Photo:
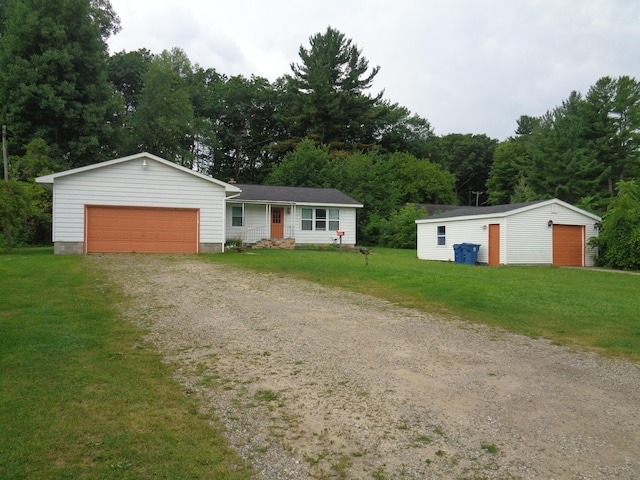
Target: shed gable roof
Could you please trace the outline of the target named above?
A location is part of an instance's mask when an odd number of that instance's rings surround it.
[[[138,160],[150,160],[158,162],[182,172],[210,182],[224,188],[227,194],[234,194],[240,191],[237,187],[205,175],[146,152],[119,158],[94,164],[47,175],[36,178],[36,182],[50,188],[54,184],[56,179],[79,174],[90,171],[97,170],[122,163]]]
[[[428,223],[432,221],[451,219],[457,219],[462,220],[468,218],[493,217],[504,217],[547,205],[554,204],[560,205],[598,221],[602,219],[596,215],[569,204],[558,199],[550,199],[548,200],[540,200],[528,202],[482,207],[464,207],[432,215],[426,219],[420,220],[416,220],[416,223]]]
[[[472,216],[492,214],[507,213],[523,208],[541,203],[543,200],[527,202],[501,205],[492,206],[476,207],[471,206],[454,209],[444,212],[436,213],[429,218],[446,218],[464,216]]]
[[[235,185],[240,188],[242,192],[228,201],[259,203],[285,202],[292,203],[304,203],[322,205],[343,205],[352,206],[358,208],[364,206],[357,201],[336,189],[327,188],[296,187],[241,184]]]

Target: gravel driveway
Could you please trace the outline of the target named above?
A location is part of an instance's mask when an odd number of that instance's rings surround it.
[[[374,298],[273,275],[251,273],[187,256],[105,255],[89,257],[122,285],[134,301],[127,317],[150,332],[148,338],[175,367],[188,393],[197,397],[204,412],[214,411],[227,427],[229,442],[258,470],[260,479],[354,478],[587,479],[640,479],[640,367],[634,363],[603,358],[495,329],[398,307]]]

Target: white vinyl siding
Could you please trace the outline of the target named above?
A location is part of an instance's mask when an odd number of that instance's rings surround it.
[[[500,224],[500,264],[549,265],[553,263],[553,229],[548,226],[549,219],[555,224],[570,225],[584,225],[586,234],[586,266],[594,266],[594,251],[588,244],[589,239],[598,233],[594,226],[597,220],[590,215],[567,207],[561,203],[542,203],[525,210],[492,215],[457,217],[417,221],[418,240],[417,245],[417,255],[419,259],[446,261],[454,261],[453,245],[461,243],[473,243],[481,245],[478,255],[478,263],[488,263],[488,224]],[[446,226],[446,247],[437,246],[438,226]]]
[[[270,231],[270,222],[268,205],[260,204],[240,204],[228,203],[227,210],[228,217],[227,222],[226,237],[228,240],[245,239],[245,233],[255,231],[255,235],[259,234],[265,238],[269,237]],[[244,213],[243,226],[234,226],[232,223],[232,210],[235,208],[242,208]],[[285,226],[287,223],[287,213],[285,208]]]
[[[484,230],[483,227],[487,222],[483,220],[452,221],[452,219],[439,219],[437,223],[418,224],[418,257],[422,259],[438,260],[443,261],[454,261],[454,254],[453,245],[463,243],[469,243],[482,244],[478,254],[478,263],[486,263],[488,260],[488,230]],[[441,237],[439,227],[443,227],[446,234],[446,245],[441,245],[437,243]]]
[[[337,239],[336,230],[340,229],[346,231],[342,243],[356,245],[356,208],[343,206],[279,205],[274,203],[273,207],[284,207],[285,236],[293,234],[296,244],[309,244],[324,245],[333,243]],[[234,203],[230,200],[227,205],[227,219],[226,238],[230,240],[239,238],[247,239],[255,233],[261,233],[265,239],[270,236],[269,204]],[[236,227],[232,226],[232,208],[240,205],[244,205],[244,227]],[[317,209],[326,211],[326,217],[321,216],[319,220],[325,222],[325,230],[315,230],[317,218],[316,213]]]
[[[337,240],[336,230],[340,229],[345,231],[345,235],[342,240],[343,244],[348,244],[355,245],[356,241],[356,208],[352,207],[318,206],[298,206],[296,209],[296,217],[295,221],[296,228],[295,235],[297,244],[312,244],[323,245],[330,244]],[[326,211],[326,216],[320,219],[325,223],[325,230],[317,230],[317,209]],[[302,215],[308,215],[309,210],[314,211],[313,223],[314,229],[310,230],[304,229],[306,218]]]
[[[144,206],[200,209],[200,243],[224,243],[224,208],[225,190],[223,186],[191,174],[179,171],[168,165],[146,158],[147,167],[143,167],[141,158],[136,158],[131,160],[60,177],[55,179],[54,197],[53,242],[84,242],[84,225],[85,205]]]

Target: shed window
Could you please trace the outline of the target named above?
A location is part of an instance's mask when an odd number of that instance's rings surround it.
[[[437,229],[437,245],[446,245],[446,227],[444,226],[438,226]]]
[[[232,209],[232,226],[236,227],[240,227],[243,226],[243,210],[242,206],[233,206]]]

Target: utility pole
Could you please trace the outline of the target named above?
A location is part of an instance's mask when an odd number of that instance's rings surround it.
[[[6,141],[6,134],[7,130],[6,125],[2,125],[2,148],[4,171],[4,181],[8,182],[9,179],[8,174],[8,161]],[[12,248],[11,237],[11,225],[9,219],[5,219],[6,240],[8,249]]]
[[[476,197],[476,205],[474,206],[478,207],[479,205],[479,195],[485,192],[479,191],[472,191],[472,195],[473,193]]]
[[[7,182],[8,180],[8,162],[6,142],[6,125],[2,125],[2,149],[4,169],[4,181]]]

